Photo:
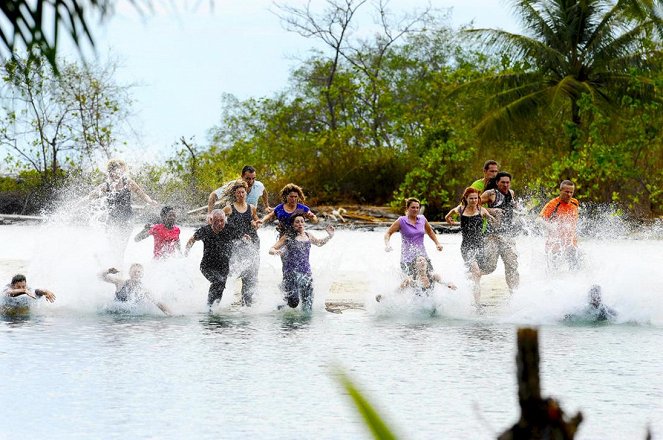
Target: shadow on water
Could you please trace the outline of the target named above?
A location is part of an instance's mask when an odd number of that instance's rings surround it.
[[[309,328],[311,323],[313,314],[300,311],[301,310],[286,310],[281,317],[281,329],[284,335],[288,335],[294,332]]]
[[[34,317],[28,312],[26,313],[10,313],[6,314],[4,313],[0,313],[0,322],[5,323],[8,327],[12,328],[16,328],[21,327],[28,325],[34,325],[35,321]]]
[[[243,316],[230,315],[213,313],[211,314],[206,314],[202,315],[199,321],[206,333],[219,333],[231,330],[247,330],[252,328],[252,321]]]

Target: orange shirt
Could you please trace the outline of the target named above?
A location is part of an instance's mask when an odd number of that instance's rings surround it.
[[[549,230],[546,247],[557,249],[572,246],[577,246],[576,227],[577,229],[579,202],[573,198],[567,203],[563,202],[557,197],[547,203],[541,211],[540,216],[550,223],[551,227]]]

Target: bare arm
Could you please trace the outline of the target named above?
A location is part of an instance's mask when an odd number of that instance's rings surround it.
[[[153,225],[147,224],[143,227],[145,228],[139,232],[134,238],[135,242],[138,242],[150,236],[149,231]]]
[[[309,211],[304,214],[305,217],[314,224],[317,224],[319,221],[317,217],[313,212],[309,210]]]
[[[279,239],[275,244],[275,245],[270,248],[269,253],[271,255],[282,255],[283,253],[280,249],[285,245],[286,237],[285,235],[282,235]]]
[[[115,285],[116,289],[119,289],[125,281],[120,276],[114,276],[120,272],[115,268],[112,267],[104,271],[99,274],[99,277],[104,281]]]
[[[492,202],[495,200],[495,190],[487,190],[482,193],[480,197],[480,204],[484,204]]]
[[[9,288],[4,291],[3,294],[10,297],[16,297],[24,294],[34,299],[36,299],[36,294],[29,289],[25,288]]]
[[[496,221],[496,219],[486,208],[482,207],[481,208],[481,214],[483,218],[487,218],[488,220],[492,222]]]
[[[264,208],[265,212],[269,213],[272,209],[269,204],[269,198],[267,190],[265,189],[262,196]]]
[[[332,225],[328,225],[326,228],[327,233],[327,237],[320,239],[312,235],[309,235],[309,239],[311,240],[311,243],[319,247],[322,246],[328,242],[334,235],[335,230],[334,229]]]
[[[185,256],[188,256],[190,250],[197,240],[196,239],[194,234],[187,242],[184,253]]]
[[[456,290],[458,288],[457,287],[454,283],[445,281],[442,278],[438,273],[434,273],[431,278],[433,282],[436,282],[447,287],[452,290]]]
[[[441,243],[439,243],[437,236],[427,220],[425,226],[425,231],[428,236],[432,239],[435,244],[438,251],[442,251],[443,247]]]
[[[460,210],[459,212],[460,205],[456,207],[449,211],[445,217],[445,221],[450,225],[457,225],[460,223],[458,222],[453,221],[453,218],[454,214],[459,216]]]
[[[133,191],[143,200],[147,203],[154,206],[158,206],[158,203],[148,196],[136,182],[131,179],[128,179],[128,184],[129,188]]]
[[[56,298],[54,293],[46,289],[35,289],[35,294],[39,297],[45,297],[47,301],[51,302],[51,303],[55,301]]]
[[[218,197],[215,191],[211,192],[208,198],[208,215],[213,210],[218,199]]]
[[[388,229],[385,233],[384,237],[385,251],[389,252],[393,250],[390,244],[390,237],[396,232],[400,231],[400,221],[396,220]]]
[[[275,216],[275,211],[273,210],[267,214],[261,219],[261,223],[267,223],[273,220]]]

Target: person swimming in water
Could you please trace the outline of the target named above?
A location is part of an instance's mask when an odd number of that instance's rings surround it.
[[[436,283],[443,285],[454,291],[458,288],[454,283],[443,280],[440,274],[433,272],[429,265],[429,261],[424,255],[420,255],[415,258],[412,273],[411,275],[405,277],[399,287],[402,292],[407,289],[411,289],[415,295],[422,296],[429,295],[434,289]],[[383,295],[378,294],[375,299],[378,303],[383,299]]]
[[[129,279],[125,279],[118,276],[119,271],[112,267],[101,273],[100,278],[104,281],[115,285],[116,289],[115,294],[115,301],[119,303],[125,303],[138,304],[147,301],[152,303],[158,307],[165,315],[171,315],[172,313],[166,305],[154,299],[150,293],[145,287],[142,282],[144,270],[141,264],[135,263],[130,266],[129,273]]]
[[[36,300],[42,297],[46,298],[47,302],[55,302],[55,296],[51,291],[44,289],[32,289],[27,286],[27,281],[25,276],[21,274],[16,274],[12,279],[10,284],[7,284],[2,291],[0,303],[0,314],[7,315],[25,315],[29,313],[31,304]]]
[[[593,321],[597,322],[612,321],[616,319],[618,315],[616,311],[603,303],[602,298],[602,289],[600,285],[592,285],[588,293],[588,303],[579,313],[567,314],[564,318],[565,321]]]

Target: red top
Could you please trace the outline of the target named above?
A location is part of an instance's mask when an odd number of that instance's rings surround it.
[[[149,230],[149,234],[154,237],[154,249],[153,251],[155,259],[165,258],[171,256],[177,249],[177,245],[179,242],[180,228],[174,225],[172,229],[168,229],[164,224],[156,224]]]

